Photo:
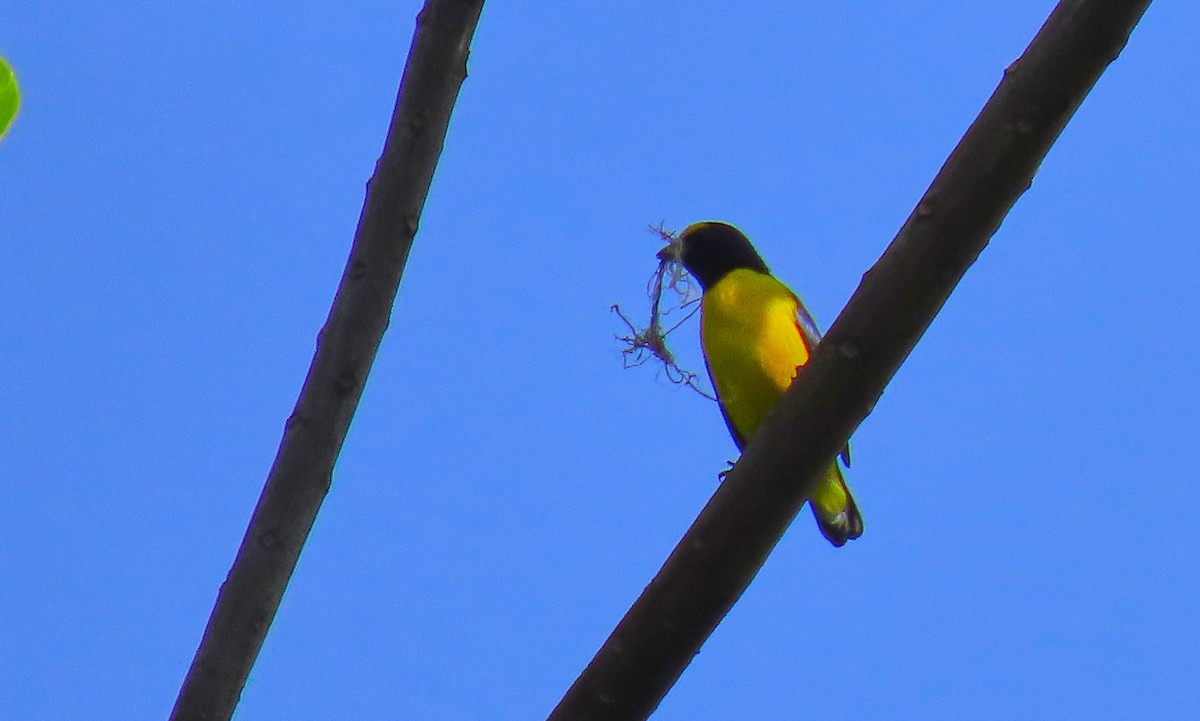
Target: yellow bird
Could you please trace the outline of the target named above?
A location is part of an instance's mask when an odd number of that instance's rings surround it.
[[[806,364],[821,335],[799,297],[773,276],[747,237],[732,225],[719,222],[700,222],[687,227],[675,242],[659,252],[659,257],[680,262],[701,286],[701,341],[707,368],[727,425],[740,452],[761,423],[796,376],[798,368]],[[863,522],[836,458],[811,498],[811,506],[822,534],[838,548],[863,533]],[[849,445],[840,453],[841,460],[849,464]]]

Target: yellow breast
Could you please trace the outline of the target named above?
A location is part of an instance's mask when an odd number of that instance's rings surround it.
[[[771,276],[741,268],[732,272],[704,293],[702,301],[702,343],[711,378],[730,422],[744,440],[748,440],[760,423],[795,377],[797,368],[808,362],[810,352],[796,322],[798,301],[794,294]]]

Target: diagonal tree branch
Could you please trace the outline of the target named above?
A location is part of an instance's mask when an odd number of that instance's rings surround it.
[[[317,350],[236,559],[222,588],[170,718],[176,721],[212,721],[230,719],[330,483],[332,471],[386,327],[461,84],[465,78],[468,50],[484,0],[429,0],[420,12],[384,148],[370,181],[351,252],[327,320],[318,337]]]
[[[551,714],[551,721],[629,721],[649,716],[756,574],[819,477],[877,401],[885,387],[1032,178],[1048,150],[1104,69],[1120,52],[1150,0],[1062,0],[1020,59],[1005,71],[1005,77],[879,261],[864,275],[862,283],[773,413],[767,418],[739,461],[649,585]]]

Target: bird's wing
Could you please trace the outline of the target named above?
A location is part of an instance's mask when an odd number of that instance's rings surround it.
[[[796,320],[797,326],[803,338],[811,356],[811,354],[821,339],[821,333],[816,323],[802,301],[796,296],[797,316]],[[850,452],[849,441],[838,455],[848,468],[850,465]]]
[[[796,296],[797,320],[797,325],[801,333],[810,352],[813,350],[821,338],[821,334],[816,323],[800,299]]]

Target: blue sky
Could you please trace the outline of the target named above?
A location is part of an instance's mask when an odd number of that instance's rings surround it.
[[[549,712],[697,514],[735,450],[715,405],[643,368],[622,371],[613,302],[641,316],[658,242],[645,228],[719,218],[742,226],[771,265],[828,325],[891,238],[987,97],[1052,9],[1053,2],[808,4],[616,3],[491,3],[484,9],[465,84],[388,331],[311,538],[243,697],[237,719],[538,719]],[[165,718],[276,450],[338,280],[393,102],[419,3],[261,5],[81,2],[0,4],[0,47],[22,82],[23,110],[0,148],[0,439],[5,501],[0,507],[0,718]],[[661,706],[655,718],[1194,719],[1200,711],[1200,571],[1195,433],[1200,394],[1197,93],[1198,5],[1157,2],[1052,150],[1041,171],[855,436],[851,481],[867,524],[864,537],[837,551],[802,513],[748,591]],[[684,361],[700,369],[694,323],[673,338]]]

